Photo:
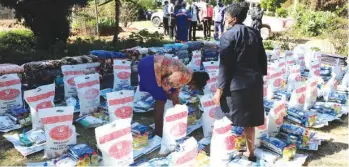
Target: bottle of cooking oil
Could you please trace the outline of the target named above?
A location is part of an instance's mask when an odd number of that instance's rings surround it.
[[[98,166],[98,156],[96,152],[93,152],[91,156],[91,164],[90,162],[91,166]]]
[[[84,165],[87,166],[90,164],[90,159],[88,155],[89,154],[85,154],[83,161],[84,161]]]
[[[85,166],[84,161],[82,157],[80,157],[77,163],[77,167],[81,167]]]

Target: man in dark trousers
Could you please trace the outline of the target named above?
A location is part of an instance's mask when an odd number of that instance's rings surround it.
[[[204,25],[204,38],[206,41],[206,39],[211,37],[211,24],[213,16],[213,7],[209,4],[207,3],[205,8],[202,9],[200,13],[202,21]]]
[[[164,35],[169,35],[169,17],[170,17],[168,1],[166,1],[164,2],[163,11],[163,19],[164,31]]]
[[[170,0],[169,6],[168,9],[170,15],[169,20],[169,36],[171,40],[173,40],[175,36],[176,21],[175,18],[175,8],[174,10],[175,5],[174,7],[175,0]]]
[[[257,4],[256,6],[251,13],[252,22],[251,27],[252,27],[258,30],[259,31],[261,30],[262,26],[262,20],[264,13],[265,12],[261,9],[260,4]]]
[[[200,24],[199,14],[199,10],[200,11],[198,6],[194,3],[190,6],[189,10],[191,14],[192,18],[189,31],[189,41],[193,40],[196,41],[196,31],[198,23]]]

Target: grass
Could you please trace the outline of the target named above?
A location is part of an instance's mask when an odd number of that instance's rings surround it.
[[[298,151],[298,153],[304,153],[309,155],[309,156],[305,164],[307,166],[348,166],[348,116],[343,116],[340,121],[335,121],[330,123],[330,125],[319,130],[315,130],[319,133],[331,138],[331,141],[323,142],[318,151]],[[43,151],[30,155],[26,158],[21,155],[18,151],[16,151],[12,144],[6,140],[2,135],[0,138],[0,166],[21,166],[26,165],[27,162],[39,162],[44,161],[43,156]],[[80,135],[78,138],[78,143],[87,143],[96,150],[96,142],[95,138],[94,129],[83,129],[80,125],[76,125],[77,131]],[[153,112],[147,113],[134,113],[134,120],[141,123],[148,125],[153,124]],[[203,136],[202,129],[198,129],[191,134],[199,141]],[[145,157],[149,160],[158,156],[158,150],[146,156]],[[21,133],[21,130],[16,130],[8,134]],[[204,150],[209,151],[209,147]]]

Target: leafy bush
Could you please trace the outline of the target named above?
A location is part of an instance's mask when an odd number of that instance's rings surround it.
[[[140,32],[136,33],[134,33],[134,32],[130,35],[128,40],[132,40],[138,44],[144,44],[149,42],[151,43],[160,41],[164,39],[163,35],[161,35],[161,34],[157,32],[153,33],[151,33],[145,30],[141,30]]]
[[[146,9],[149,10],[149,9],[153,10],[156,9],[156,1],[152,0],[138,0],[139,5],[140,5]]]
[[[300,14],[296,17],[297,23],[297,28],[299,28],[302,34],[308,35],[311,36],[318,36],[324,34],[326,30],[327,29],[333,25],[334,25],[334,21],[336,17],[336,15],[330,12],[326,12],[318,11],[317,12],[313,11],[304,11],[304,12]]]
[[[263,39],[263,44],[265,49],[268,50],[272,50],[273,49],[273,45],[272,41],[264,40]]]
[[[14,30],[12,31],[7,31],[9,32],[3,31],[5,32],[0,32],[0,51],[9,51],[26,52],[30,50],[35,47],[36,41],[32,32],[33,31],[27,30]]]
[[[276,12],[279,17],[286,18],[288,15],[288,11],[284,8],[278,8]]]

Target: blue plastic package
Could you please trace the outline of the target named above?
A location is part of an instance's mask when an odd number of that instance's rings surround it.
[[[281,132],[286,132],[284,133],[291,134],[297,136],[303,136],[305,132],[305,128],[295,125],[291,124],[284,123],[284,125],[283,123],[280,129]]]
[[[94,151],[95,153],[95,150],[91,148],[91,147],[86,144],[76,144],[74,145],[69,145],[68,148],[68,152],[72,155],[74,159],[79,159],[80,157],[84,157],[85,154],[88,154],[90,157]]]
[[[263,136],[261,139],[261,145],[279,154],[279,155],[283,155],[283,150],[287,145],[287,144],[279,139],[272,137]]]

